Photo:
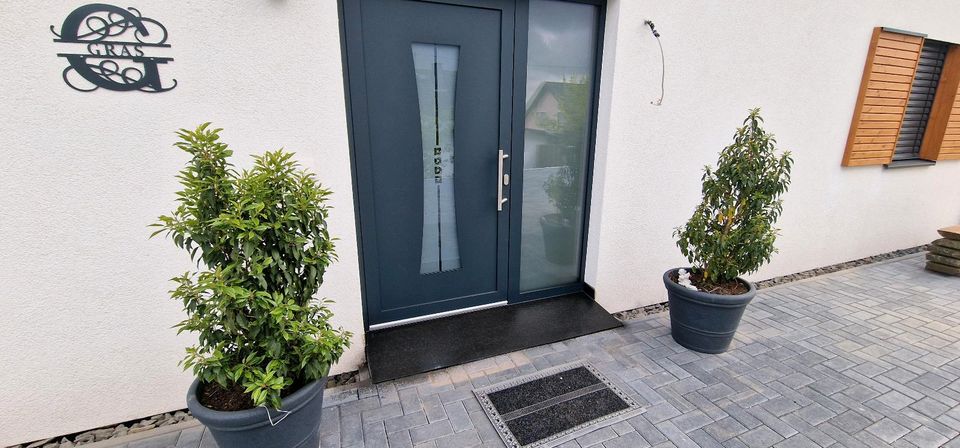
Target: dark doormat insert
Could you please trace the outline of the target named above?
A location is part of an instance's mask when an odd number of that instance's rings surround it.
[[[476,397],[508,448],[521,448],[555,446],[596,429],[601,424],[611,424],[644,412],[642,407],[588,363],[578,362],[543,370],[534,374],[474,390]]]
[[[488,309],[367,332],[366,337],[366,354],[372,380],[377,383],[483,359],[524,349],[556,342],[622,326],[621,322],[582,292],[558,297]]]

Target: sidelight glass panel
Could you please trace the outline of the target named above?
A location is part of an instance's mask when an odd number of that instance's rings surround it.
[[[458,46],[419,43],[412,43],[412,50],[418,94],[422,141],[423,173],[423,219],[421,265],[421,275],[459,269],[460,263],[457,233],[454,188],[454,108],[459,52]]]
[[[579,280],[585,194],[585,175],[590,131],[594,77],[598,6],[550,0],[531,0],[529,15],[524,153],[522,230],[520,280],[520,291],[529,291],[568,284]]]

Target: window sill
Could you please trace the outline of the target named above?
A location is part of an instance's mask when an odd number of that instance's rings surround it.
[[[892,169],[902,168],[931,166],[937,163],[934,161],[919,159],[910,159],[908,160],[900,160],[885,164],[885,168]]]

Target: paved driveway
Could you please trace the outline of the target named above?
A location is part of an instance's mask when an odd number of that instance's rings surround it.
[[[663,313],[628,322],[623,328],[369,387],[329,391],[322,429],[324,447],[438,447],[503,446],[471,393],[471,389],[574,360],[586,360],[635,393],[648,412],[582,436],[563,447],[765,447],[772,446],[915,447],[960,446],[960,279],[924,272],[922,256],[916,255],[762,290],[748,308],[732,351],[721,355],[703,355],[681,348],[670,339],[668,314]],[[199,427],[180,435],[178,447],[197,446],[202,431]],[[148,438],[129,447],[150,446]]]

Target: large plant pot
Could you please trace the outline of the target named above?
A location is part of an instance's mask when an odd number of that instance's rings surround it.
[[[545,255],[546,259],[551,262],[560,265],[568,265],[574,263],[577,255],[576,238],[576,230],[572,224],[564,221],[559,213],[543,215],[539,220],[543,232]]]
[[[308,384],[296,392],[283,399],[281,409],[291,413],[287,415],[270,408],[270,415],[275,425],[271,424],[265,408],[261,407],[239,411],[225,412],[210,409],[199,403],[197,396],[199,380],[195,380],[189,389],[187,396],[188,407],[194,417],[207,427],[219,446],[223,448],[317,448],[320,444],[319,428],[321,420],[323,393],[327,377]]]
[[[741,280],[749,286],[749,291],[739,295],[719,295],[688,289],[676,283],[673,278],[678,269],[673,269],[663,273],[663,281],[668,293],[669,308],[672,338],[682,346],[695,351],[712,354],[725,352],[729,348],[746,307],[756,294],[756,288],[752,283]]]

